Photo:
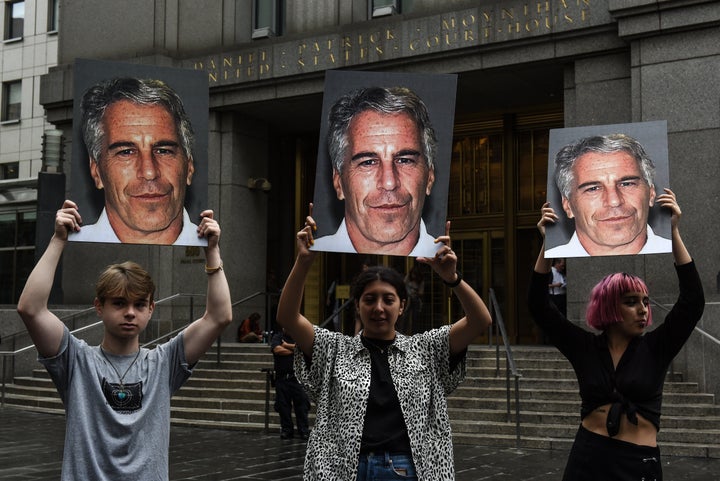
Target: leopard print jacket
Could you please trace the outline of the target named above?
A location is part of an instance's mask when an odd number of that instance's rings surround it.
[[[304,472],[304,480],[322,481],[356,480],[363,426],[369,393],[371,367],[369,351],[363,346],[359,335],[352,337],[316,327],[312,357],[308,361],[300,350],[296,350],[294,364],[296,375],[317,405],[316,421],[308,442]],[[446,398],[466,376],[466,355],[462,355],[454,369],[450,372],[449,332],[450,326],[443,327],[408,337],[399,333],[390,348],[389,360],[391,375],[397,392],[407,428],[416,472],[420,481],[455,480],[451,430],[447,409]]]

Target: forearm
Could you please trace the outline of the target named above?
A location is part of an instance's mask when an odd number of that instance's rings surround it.
[[[480,331],[486,329],[492,322],[489,310],[483,301],[473,288],[468,283],[463,281],[453,291],[460,302],[465,313],[465,317],[470,324],[474,326]]]
[[[676,226],[671,230],[672,242],[672,250],[674,261],[676,265],[683,265],[693,261],[680,235],[679,230]]]
[[[453,288],[453,293],[458,299],[466,315],[451,327],[450,342],[451,354],[458,354],[464,350],[475,338],[483,333],[492,322],[491,315],[485,304],[475,290],[466,281],[461,281],[459,285]]]
[[[193,322],[184,332],[184,341],[186,361],[190,364],[195,364],[232,321],[232,314],[231,299],[227,280],[223,269],[211,270],[221,265],[221,259],[218,246],[206,248],[206,264],[210,270],[207,274],[207,286],[206,309],[204,315],[199,319]]]
[[[539,254],[534,267],[534,270],[539,273],[550,273],[552,265],[551,264],[551,260],[545,258],[544,252],[545,250],[545,246],[544,241],[540,248]]]
[[[311,354],[314,331],[313,327],[307,319],[300,313],[303,297],[305,281],[314,261],[314,254],[307,256],[298,256],[282,290],[278,304],[277,321],[292,337],[305,354]]]
[[[51,240],[46,250],[29,276],[18,302],[17,309],[40,355],[44,357],[49,357],[56,354],[62,339],[64,326],[60,320],[48,310],[48,302],[53,283],[56,270],[66,242],[54,236]]]
[[[53,236],[47,248],[28,278],[25,285],[18,302],[18,311],[24,320],[37,314],[38,311],[47,309],[47,305],[51,290],[53,285],[55,273],[63,251],[66,242]]]
[[[285,345],[279,345],[274,348],[273,351],[274,354],[282,356],[286,356],[294,354],[294,351],[283,346]]]
[[[224,269],[218,269],[213,272],[207,274],[208,283],[207,288],[206,311],[205,318],[210,320],[223,328],[231,323],[232,319],[232,314],[231,297],[228,283],[225,274]],[[210,271],[222,265],[222,261],[219,246],[208,247],[206,254],[206,264]]]

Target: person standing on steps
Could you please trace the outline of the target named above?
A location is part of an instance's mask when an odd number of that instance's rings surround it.
[[[274,362],[276,398],[275,403],[275,409],[280,416],[281,430],[280,439],[292,439],[294,435],[292,412],[294,407],[298,436],[303,440],[307,440],[309,435],[308,411],[311,405],[304,389],[295,376],[293,364],[293,357],[296,345],[291,336],[283,330],[274,334],[271,340],[271,350],[273,354]]]

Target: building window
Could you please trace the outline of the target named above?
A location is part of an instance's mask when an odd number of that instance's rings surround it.
[[[6,8],[5,29],[5,40],[18,39],[23,37],[25,10],[25,1],[16,1],[14,2],[7,2],[5,8]]]
[[[517,185],[517,208],[519,212],[535,213],[539,211],[547,198],[547,172],[549,141],[549,128],[534,128],[526,130],[518,131],[516,139]]]
[[[0,270],[3,274],[0,278],[0,304],[12,304],[16,303],[23,287],[34,265],[36,211],[18,211],[8,212],[0,212]]]
[[[454,142],[450,176],[450,188],[448,203],[448,215],[453,217],[503,213],[504,209],[504,202],[503,135],[501,131],[493,134],[468,135],[456,138]]]
[[[253,28],[252,39],[266,38],[281,35],[281,31],[284,17],[284,0],[253,0]]]
[[[58,28],[59,6],[59,0],[50,0],[48,3],[48,24],[47,28],[48,32],[57,32]]]
[[[19,171],[19,162],[12,162],[0,164],[0,180],[12,179],[16,179],[20,176],[18,175]]]
[[[372,0],[369,4],[371,9],[370,14],[371,18],[375,18],[403,13],[407,13],[412,12],[413,0]]]
[[[1,121],[16,121],[20,119],[21,109],[21,89],[22,85],[20,80],[17,81],[7,82],[3,84],[2,93],[2,110],[0,118]]]

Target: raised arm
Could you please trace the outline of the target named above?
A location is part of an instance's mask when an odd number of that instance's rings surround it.
[[[457,268],[457,256],[451,248],[451,240],[449,234],[450,222],[446,222],[446,235],[436,238],[436,243],[441,242],[445,244],[432,258],[417,258],[418,262],[429,264],[441,278],[445,284],[453,286],[452,290],[460,302],[465,313],[464,317],[452,325],[450,332],[450,349],[451,355],[457,355],[464,351],[474,338],[482,334],[492,322],[490,314],[484,302],[471,286],[461,278]]]
[[[541,220],[536,224],[542,236],[543,240],[534,269],[536,273],[546,274],[551,271],[551,260],[545,258],[545,235],[546,231],[545,226],[549,223],[557,223],[558,217],[553,208],[551,208],[549,203],[546,202],[541,209]]]
[[[79,230],[81,219],[75,203],[67,199],[56,213],[54,234],[47,248],[29,276],[18,302],[17,309],[41,357],[52,357],[58,353],[64,330],[64,326],[57,316],[50,312],[47,305],[53,283],[55,273],[67,240],[69,232]]]
[[[679,228],[679,223],[682,212],[677,202],[676,197],[672,190],[664,187],[664,193],[656,197],[656,202],[663,207],[671,210],[671,228],[672,250],[674,261],[676,265],[680,266],[691,262],[692,258],[683,241],[680,235]]]
[[[314,326],[300,312],[306,278],[312,266],[316,253],[308,249],[314,242],[312,233],[316,228],[316,224],[312,216],[312,204],[310,204],[310,214],[306,219],[305,226],[296,234],[297,258],[282,290],[278,306],[277,321],[295,341],[296,344],[306,356],[311,357],[314,340]]]
[[[232,321],[232,311],[230,291],[224,271],[219,246],[220,228],[211,209],[201,212],[202,219],[198,229],[198,235],[207,238],[206,257],[207,289],[206,310],[202,317],[193,322],[184,332],[184,342],[185,356],[188,363],[192,365],[199,360]]]

